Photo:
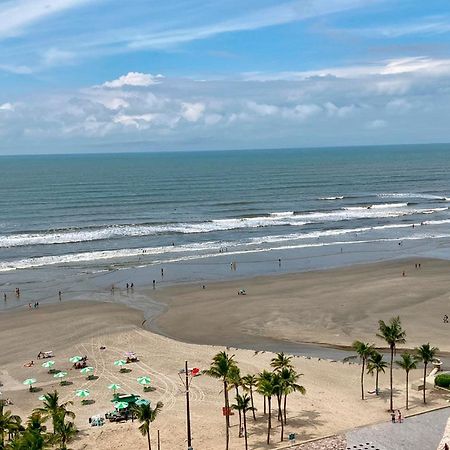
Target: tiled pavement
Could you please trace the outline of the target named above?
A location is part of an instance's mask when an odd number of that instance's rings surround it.
[[[388,422],[357,429],[351,431],[346,434],[347,441],[347,445],[346,449],[355,450],[431,450],[437,450],[440,443],[450,416],[450,407],[405,419],[402,423],[394,423]]]

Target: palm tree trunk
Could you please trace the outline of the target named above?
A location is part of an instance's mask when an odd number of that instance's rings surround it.
[[[281,404],[282,398],[282,394],[280,393],[281,394],[277,394],[278,413],[278,418],[277,416],[278,421],[283,421],[282,410]]]
[[[362,360],[361,381],[361,392],[362,400],[364,400],[364,380],[365,362],[365,358],[362,359]]]
[[[242,431],[241,433],[242,425],[242,414],[240,409],[238,410],[239,416],[239,437],[242,437]],[[238,386],[237,385],[235,386],[236,392],[236,397],[239,396]]]
[[[282,414],[281,403],[282,398],[280,394],[279,401],[279,411],[281,418],[281,443],[284,439],[284,419]]]
[[[284,423],[286,426],[287,422],[287,393],[285,393],[284,396]]]
[[[148,446],[149,450],[151,450],[151,444],[150,433],[150,429],[148,428],[147,434]]]
[[[228,381],[224,380],[224,391],[225,411],[226,432],[226,450],[230,449],[229,448],[229,429],[230,425],[229,416],[229,406],[228,393],[227,382]]]
[[[253,415],[253,418],[256,422],[256,416],[254,406],[253,393],[251,385],[250,387],[250,391],[251,403]]]
[[[263,412],[265,416],[266,414],[266,396],[264,396],[264,412]]]
[[[409,408],[408,395],[409,382],[408,384],[409,372],[408,370],[406,373],[406,410],[410,409]]]
[[[244,408],[243,412],[243,416],[244,432],[245,446],[245,450],[248,450],[247,430],[246,416],[246,412]]]
[[[425,405],[426,403],[426,377],[427,363],[424,363],[424,367],[423,384],[423,401]]]
[[[267,442],[268,446],[270,444],[270,440],[271,422],[271,397],[267,397],[268,407],[268,427]]]
[[[394,346],[392,345],[390,346],[391,351],[390,364],[390,411],[393,412],[393,366],[394,350]]]
[[[378,397],[379,393],[379,372],[377,369],[376,374],[376,394]]]

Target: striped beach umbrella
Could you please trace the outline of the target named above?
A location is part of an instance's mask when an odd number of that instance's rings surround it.
[[[30,391],[32,391],[32,385],[36,383],[37,381],[37,380],[33,378],[30,378],[25,380],[24,379],[23,384],[29,386]]]
[[[42,364],[42,367],[50,369],[51,368],[55,365],[55,362],[51,360],[47,361]]]
[[[115,409],[117,409],[119,410],[128,408],[129,404],[126,402],[115,402],[114,405]]]
[[[114,363],[115,366],[120,367],[120,371],[124,371],[124,366],[126,365],[126,361],[124,360],[116,360],[118,361],[114,361],[113,365]]]
[[[67,372],[61,371],[53,375],[55,379],[56,378],[60,378],[61,379],[67,376],[68,374]]]
[[[81,356],[75,355],[77,356],[74,356],[70,358],[69,359],[70,362],[75,363],[76,363],[82,360],[83,358]]]
[[[150,385],[151,381],[149,376],[141,376],[143,377],[138,377],[137,380],[138,383],[144,386]]]
[[[108,386],[108,389],[113,390],[113,392],[115,392],[121,388],[122,387],[118,384],[113,383]]]
[[[75,393],[76,396],[82,399],[84,399],[90,396],[90,394],[89,390],[85,389],[78,389]]]

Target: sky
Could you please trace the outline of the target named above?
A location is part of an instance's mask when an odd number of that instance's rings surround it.
[[[165,0],[0,0],[0,154],[239,149],[450,142],[450,0]]]

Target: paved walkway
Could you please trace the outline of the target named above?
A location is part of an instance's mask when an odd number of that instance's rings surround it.
[[[446,408],[405,419],[403,423],[393,423],[389,422],[357,429],[351,431],[346,434],[347,442],[346,450],[437,450],[439,447],[450,417],[450,408]]]

